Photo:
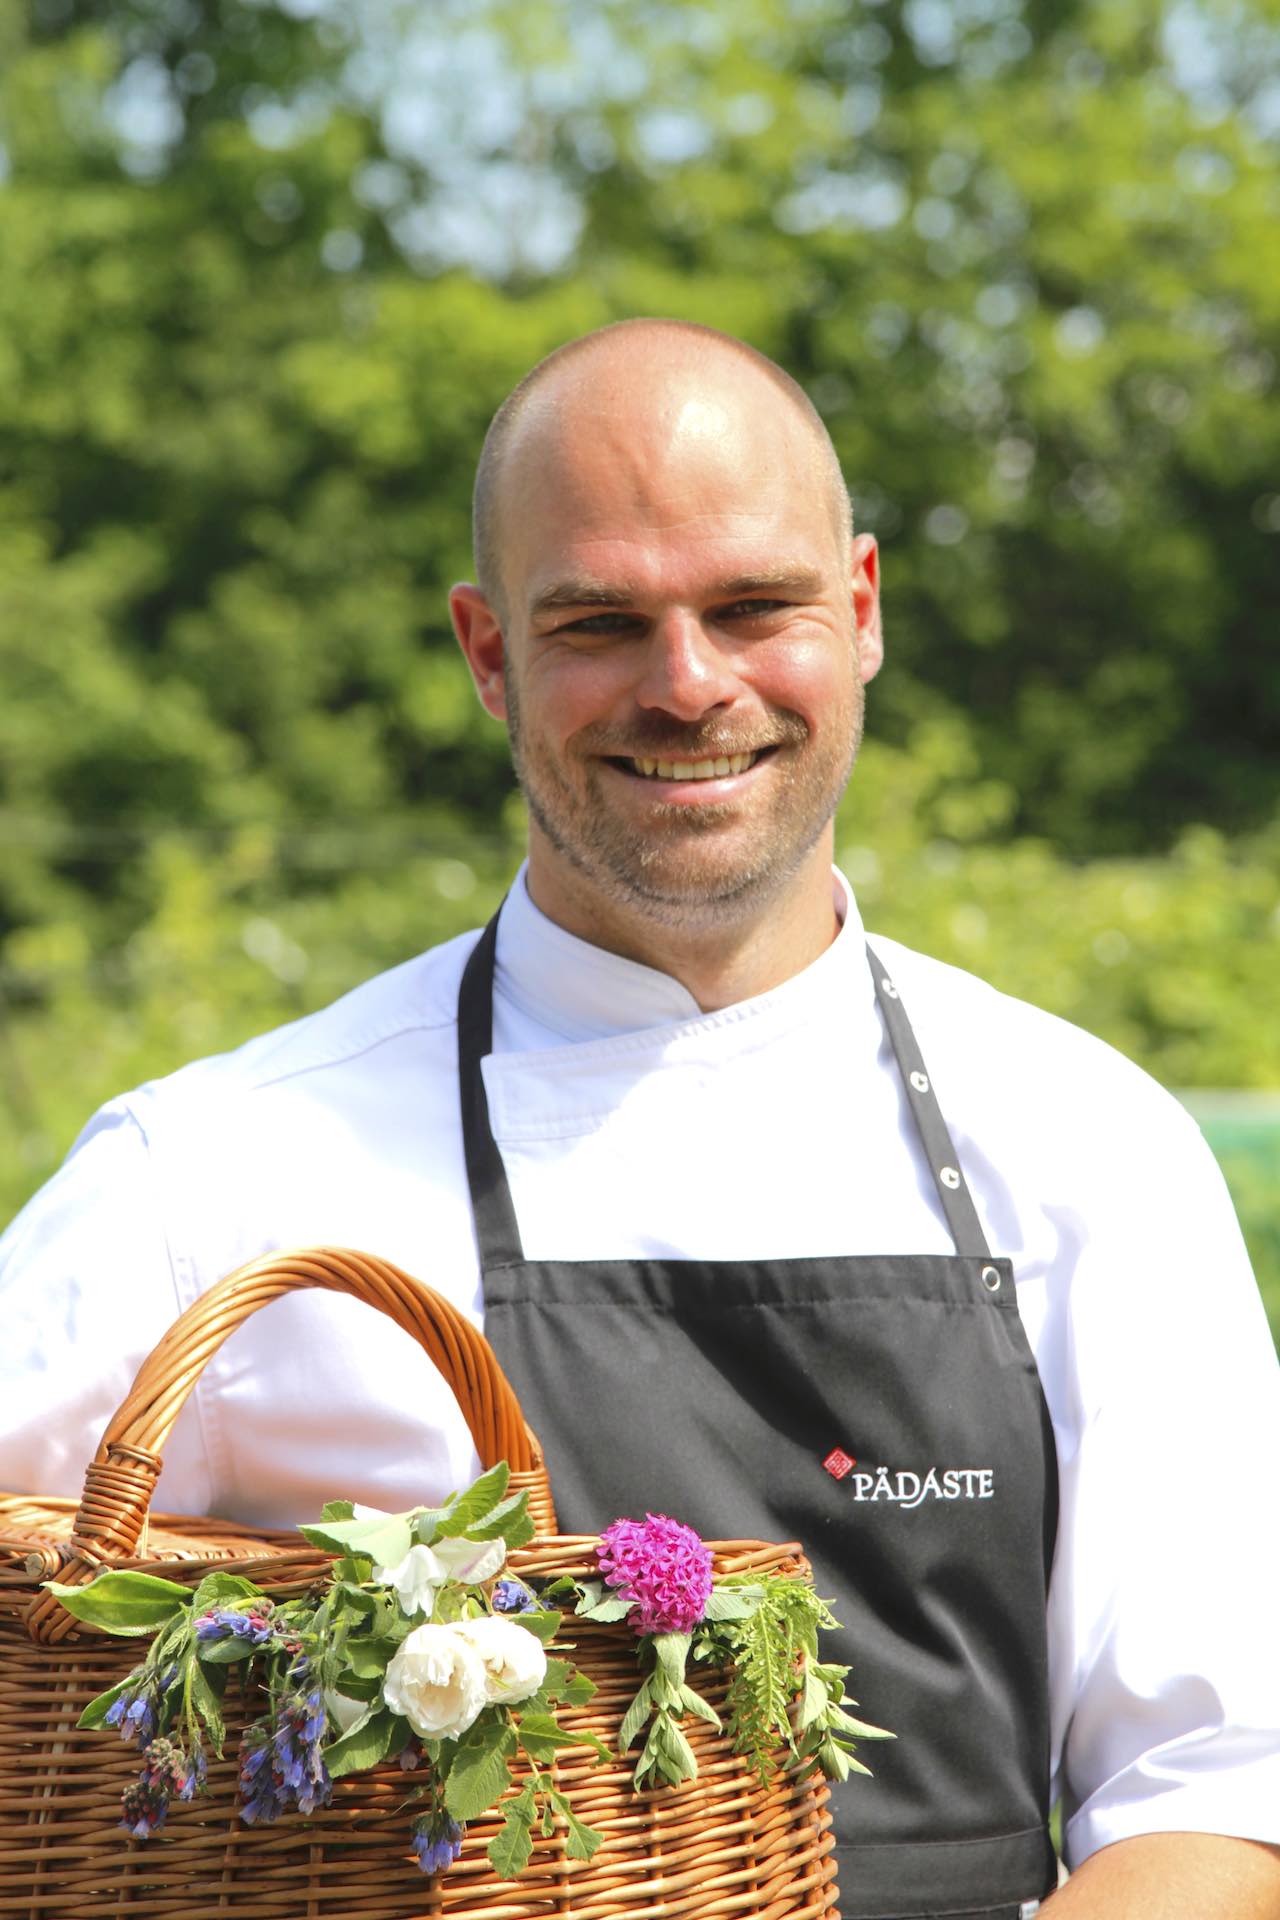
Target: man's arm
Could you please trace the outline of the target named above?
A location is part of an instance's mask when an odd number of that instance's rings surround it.
[[[1135,1836],[1105,1847],[1089,1857],[1045,1906],[1046,1920],[1280,1920],[1280,1847],[1212,1834],[1172,1832]]]

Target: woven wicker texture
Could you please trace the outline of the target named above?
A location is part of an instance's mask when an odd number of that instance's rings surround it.
[[[581,1818],[607,1837],[589,1864],[566,1859],[564,1829],[535,1841],[532,1861],[516,1882],[499,1881],[484,1851],[501,1821],[496,1811],[469,1824],[461,1859],[438,1879],[423,1878],[409,1848],[413,1777],[392,1764],[337,1782],[330,1808],[260,1828],[244,1826],[234,1808],[239,1730],[262,1706],[228,1688],[226,1758],[210,1761],[210,1796],[174,1808],[161,1834],[138,1842],[118,1828],[120,1791],[138,1775],[138,1750],[105,1733],[75,1730],[82,1707],[136,1665],[141,1644],[97,1633],[75,1621],[39,1584],[49,1578],[78,1584],[102,1566],[141,1568],[194,1585],[211,1566],[232,1562],[277,1600],[298,1595],[327,1573],[329,1560],[294,1533],[267,1532],[212,1519],[149,1515],[148,1504],[170,1428],[208,1358],[251,1312],[287,1291],[315,1285],[350,1294],[387,1313],[422,1345],[454,1392],[485,1466],[507,1458],[538,1522],[539,1536],[510,1560],[519,1575],[594,1574],[594,1540],[558,1535],[540,1452],[488,1344],[452,1306],[385,1261],[325,1248],[262,1258],[217,1284],[180,1318],[147,1360],[89,1464],[82,1502],[0,1496],[0,1914],[77,1920],[230,1914],[238,1920],[408,1920],[446,1914],[457,1920],[590,1920],[741,1916],[746,1920],[834,1920],[836,1896],[826,1783],[781,1775],[763,1787],[722,1736],[701,1720],[683,1723],[700,1765],[698,1781],[636,1793],[627,1763],[596,1765],[586,1751],[567,1749],[549,1769]],[[589,1728],[616,1752],[618,1728],[638,1682],[634,1640],[626,1628],[567,1621],[559,1647],[598,1684],[586,1708],[559,1710],[565,1726]],[[798,1546],[712,1542],[719,1574],[753,1567],[805,1571]]]

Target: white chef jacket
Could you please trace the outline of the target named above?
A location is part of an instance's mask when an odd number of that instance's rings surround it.
[[[1280,1841],[1280,1668],[1275,1657],[1274,1469],[1280,1454],[1280,1379],[1257,1292],[1223,1181],[1191,1118],[1136,1067],[1097,1040],[954,969],[877,937],[915,1030],[993,1252],[1007,1255],[1056,1430],[1062,1513],[1048,1615],[1054,1755],[1070,1865],[1110,1841],[1153,1830],[1191,1829]],[[63,1167],[0,1240],[0,1487],[75,1494],[105,1421],[174,1315],[229,1269],[270,1249],[325,1242],[374,1252],[421,1276],[480,1325],[482,1302],[457,1111],[456,1000],[469,934],[371,980],[326,1010],[113,1101],[91,1120]],[[722,1259],[951,1252],[952,1247],[873,995],[858,911],[836,875],[843,930],[816,962],[772,991],[706,1015],[677,980],[573,938],[534,908],[521,874],[500,919],[495,980],[495,1047],[483,1074],[528,1259]],[[467,1429],[427,1358],[391,1323],[360,1303],[313,1292],[272,1303],[213,1357],[170,1439],[155,1508],[291,1524],[338,1496],[399,1508],[439,1497],[478,1470]]]

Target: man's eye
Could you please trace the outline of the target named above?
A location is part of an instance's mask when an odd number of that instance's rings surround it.
[[[731,604],[720,610],[721,617],[732,620],[765,617],[785,607],[789,603],[773,599],[746,599]]]
[[[605,636],[631,631],[638,623],[637,615],[620,612],[604,612],[567,622],[563,630],[568,632]]]

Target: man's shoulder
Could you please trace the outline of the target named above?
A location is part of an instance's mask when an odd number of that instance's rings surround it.
[[[229,1052],[198,1059],[162,1078],[147,1083],[125,1098],[141,1121],[160,1111],[236,1103],[291,1085],[319,1085],[327,1075],[338,1077],[368,1061],[383,1063],[398,1050],[411,1049],[417,1057],[438,1052],[442,1059],[452,1059],[459,979],[477,935],[472,931],[425,951],[365,981],[325,1007],[252,1038]]]
[[[996,987],[978,975],[905,946],[898,941],[872,934],[868,943],[891,973],[927,1061],[936,1064],[940,1089],[944,1078],[965,1090],[979,1085],[989,1097],[1010,1103],[1021,1115],[1054,1118],[1064,1128],[1075,1127],[1086,1109],[1092,1127],[1109,1132],[1111,1121],[1123,1128],[1136,1116],[1193,1134],[1196,1125],[1179,1101],[1117,1047],[1066,1019]]]

